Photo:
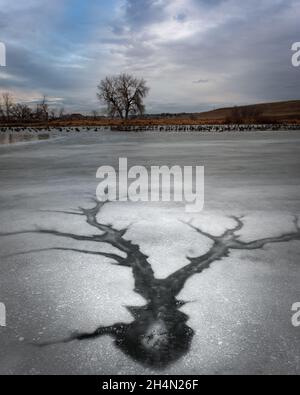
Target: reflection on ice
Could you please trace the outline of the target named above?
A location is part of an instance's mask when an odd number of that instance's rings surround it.
[[[27,142],[42,141],[50,139],[50,135],[48,134],[3,134],[1,135],[0,136],[0,145],[7,145],[19,143]]]

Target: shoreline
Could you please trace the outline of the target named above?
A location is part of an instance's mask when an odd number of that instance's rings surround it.
[[[212,125],[160,125],[137,126],[135,125],[103,126],[62,126],[58,127],[54,126],[37,127],[33,126],[24,126],[20,127],[16,126],[0,126],[0,134],[5,135],[12,133],[22,134],[23,133],[35,134],[56,132],[54,133],[65,133],[98,132],[112,132],[135,133],[155,132],[176,133],[187,133],[191,132],[202,133],[215,133],[238,132],[246,133],[247,132],[271,132],[300,131],[300,125],[280,124],[259,124],[247,125],[243,124],[231,125],[220,125],[216,124]]]
[[[174,136],[179,135],[188,137],[189,136],[209,137],[210,136],[217,138],[221,136],[227,137],[234,136],[240,138],[247,135],[261,136],[285,134],[300,132],[300,127],[287,128],[283,129],[281,127],[275,128],[263,128],[260,124],[254,127],[241,129],[238,127],[223,130],[219,127],[213,126],[204,128],[200,130],[195,130],[195,128],[186,127],[181,130],[169,127],[163,128],[153,128],[130,130],[113,130],[107,127],[93,128],[88,127],[78,128],[51,128],[47,129],[19,128],[4,129],[0,127],[0,150],[9,147],[25,146],[33,144],[38,144],[71,138],[78,136],[89,138],[95,136],[112,136],[125,135],[132,136],[136,135],[150,136],[154,136],[158,135],[165,136]]]

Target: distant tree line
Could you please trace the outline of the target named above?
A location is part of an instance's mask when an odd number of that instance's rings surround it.
[[[257,123],[257,124],[266,122],[266,121],[263,117],[263,113],[262,109],[257,106],[254,105],[252,106],[234,107],[226,118],[226,123],[231,124],[250,124]]]
[[[15,102],[14,98],[8,91],[0,96],[0,119],[2,123],[22,122],[23,123],[35,121],[41,121],[46,122],[52,119],[63,116],[64,112],[63,108],[58,109],[50,108],[45,95],[38,104],[32,107],[27,104]]]
[[[79,113],[73,114],[66,113],[63,106],[56,108],[49,103],[45,95],[39,102],[32,106],[29,106],[28,104],[16,102],[13,97],[9,92],[0,94],[0,124],[9,124],[18,123],[22,124],[40,122],[46,123],[50,121],[61,120],[83,120],[87,119],[96,120],[105,118],[101,114],[101,112],[96,110],[91,111],[90,115],[85,116]]]

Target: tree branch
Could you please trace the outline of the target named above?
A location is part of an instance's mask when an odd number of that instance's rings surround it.
[[[287,242],[300,240],[300,234],[299,219],[296,217],[293,221],[295,225],[295,232],[288,233],[277,237],[272,237],[251,241],[253,242],[244,242],[239,240],[240,236],[235,233],[239,231],[245,226],[243,225],[242,218],[234,217],[230,217],[236,221],[236,227],[225,231],[222,236],[218,237],[206,233],[190,224],[189,225],[200,234],[215,242],[206,254],[202,256],[193,258],[187,257],[190,263],[167,278],[166,281],[171,288],[173,293],[176,295],[182,290],[185,283],[192,275],[201,273],[210,267],[212,263],[219,261],[229,256],[231,250],[255,250],[264,248],[268,244],[282,243]]]
[[[15,236],[19,235],[32,234],[43,234],[52,235],[57,237],[68,238],[79,241],[91,241],[89,242],[101,241],[101,236],[88,236],[76,235],[71,233],[67,233],[61,232],[54,230],[39,229],[35,230],[29,230],[13,232],[4,233],[0,233],[0,237]]]
[[[95,251],[85,250],[80,249],[53,247],[55,248],[36,249],[18,253],[2,256],[4,258],[19,256],[36,253],[52,251],[59,251],[74,252],[89,255],[101,256],[107,258],[114,259],[112,260],[116,261],[118,266],[131,267],[130,263],[128,263],[127,258],[123,258],[122,256],[116,254],[110,253],[99,252]]]
[[[115,335],[117,331],[124,330],[122,329],[126,326],[123,324],[119,324],[109,327],[102,327],[98,328],[95,332],[88,334],[90,333],[77,333],[77,332],[73,334],[69,337],[61,340],[55,340],[37,344],[35,342],[33,345],[41,348],[48,347],[54,345],[65,344],[70,343],[75,341],[79,341],[93,339],[98,338],[104,336],[113,336]]]

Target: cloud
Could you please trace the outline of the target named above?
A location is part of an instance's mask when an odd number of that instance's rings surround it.
[[[192,82],[195,84],[205,84],[211,82],[207,79],[200,79]]]
[[[20,97],[33,99],[44,94],[54,98],[62,98],[66,107],[73,111],[86,111],[97,107],[96,92],[97,82],[106,75],[126,71],[145,77],[152,89],[147,103],[150,111],[160,112],[167,110],[178,111],[190,111],[204,110],[213,106],[299,98],[300,81],[299,70],[291,67],[291,44],[299,39],[300,0],[254,0],[242,3],[238,0],[107,0],[98,1],[56,0],[50,2],[43,0],[14,1],[0,0],[0,40],[6,42],[8,67],[0,72],[0,90],[12,90]]]

